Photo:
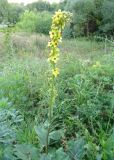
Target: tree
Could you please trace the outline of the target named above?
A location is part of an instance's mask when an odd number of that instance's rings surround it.
[[[32,11],[36,10],[37,11],[39,12],[44,11],[49,11],[50,9],[50,3],[45,1],[39,0],[38,2],[34,2],[32,3],[27,5],[27,8]]]
[[[9,4],[7,0],[0,0],[0,23],[16,23],[19,19],[20,14],[24,11],[24,6],[17,4]]]
[[[50,29],[52,18],[52,17],[51,13],[47,12],[43,12],[39,13],[40,12],[28,11],[28,10],[26,11],[21,15],[20,20],[17,24],[17,27],[22,30],[28,32],[36,32],[46,34],[48,34]]]
[[[7,0],[0,0],[0,23],[5,22],[9,21],[8,20],[9,9],[9,5]]]
[[[36,28],[37,20],[38,20],[37,15],[35,12],[26,10],[22,15],[21,14],[20,20],[17,24],[17,27],[22,30],[29,32],[35,32]]]
[[[106,34],[106,33],[109,34],[113,34],[114,36],[114,0],[105,0],[102,7],[101,11],[103,16],[102,25],[100,26],[100,30]]]
[[[14,24],[18,22],[21,14],[24,12],[25,7],[23,5],[19,4],[10,4],[9,10],[9,14],[8,19],[9,22]]]
[[[52,18],[52,14],[50,12],[44,11],[46,12],[39,13],[37,14],[38,18],[36,29],[36,32],[45,34],[49,34],[49,31],[51,27]]]
[[[89,36],[89,35],[99,31],[99,28],[101,25],[103,17],[101,10],[101,9],[103,5],[104,0],[71,0],[65,0],[66,4],[64,8],[66,9],[64,10],[68,10],[72,12],[73,12],[73,18],[70,32],[72,30],[74,36]]]

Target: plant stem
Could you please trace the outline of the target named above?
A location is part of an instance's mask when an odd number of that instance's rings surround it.
[[[55,91],[54,81],[54,77],[52,77],[51,88],[50,98],[49,111],[49,121],[50,125],[53,117],[53,109],[55,101],[55,96],[54,89]]]
[[[46,141],[46,154],[48,154],[48,142],[50,129],[50,125],[47,130],[47,134]]]
[[[49,116],[48,114],[49,120],[49,125],[47,129],[47,133],[46,142],[46,154],[48,154],[48,143],[50,130],[50,126],[53,118],[53,109],[55,96],[54,91],[54,77],[52,78],[51,89],[50,97],[49,110]]]

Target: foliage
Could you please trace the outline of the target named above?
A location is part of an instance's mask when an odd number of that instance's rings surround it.
[[[43,67],[45,67],[38,71],[40,65],[41,68],[41,63],[38,62],[40,61],[34,60],[31,64],[31,66],[29,66],[30,59],[29,58],[23,61],[25,62],[23,64],[20,59],[18,62],[14,57],[8,64],[7,62],[7,66],[5,66],[1,73],[0,82],[0,98],[4,98],[4,97],[10,101],[14,107],[19,108],[26,110],[28,108],[34,107],[35,105],[37,106],[40,99],[40,86],[43,85],[43,81],[41,79],[45,78],[44,77],[43,72],[44,68],[48,66],[42,63]],[[37,69],[36,72],[32,71],[31,68]],[[32,82],[33,80],[34,84],[30,82]],[[37,89],[36,87],[37,85]]]
[[[103,17],[102,26],[101,24],[100,28],[104,33],[113,34],[114,32],[114,19],[113,21],[114,13],[114,1],[112,0],[108,1],[110,0],[104,0],[104,2],[101,10]]]
[[[20,20],[20,21],[21,22],[17,23],[17,27],[18,27],[23,30],[25,31],[26,30],[28,32],[35,32],[36,28],[37,21],[38,19],[37,18],[37,14],[36,13],[31,11],[29,12],[30,11],[26,11],[21,15]]]
[[[114,13],[113,4],[114,3],[113,1],[105,0],[85,0],[87,1],[81,0],[76,0],[72,1],[68,0],[66,2],[65,9],[68,10],[72,11],[74,13],[73,22],[73,32],[74,36],[88,36],[89,34],[96,33],[96,32],[101,34],[102,33],[107,34],[105,33],[113,34],[114,27],[113,18],[112,18]],[[111,11],[111,14],[108,13]]]
[[[50,69],[47,63],[47,51],[44,55],[45,49],[44,47],[47,43],[48,37],[34,35],[18,34],[15,33],[13,41],[18,49],[16,54],[7,58],[5,54],[2,57],[0,65],[0,123],[0,140],[6,143],[0,143],[0,159],[7,159],[11,160],[20,159],[30,159],[60,160],[62,159],[71,160],[79,158],[79,160],[96,160],[94,159],[110,160],[114,160],[114,110],[114,54],[111,53],[111,49],[107,47],[109,54],[104,54],[104,43],[82,38],[77,39],[63,40],[62,46],[58,48],[65,54],[61,54],[59,63],[57,64],[60,70],[60,74],[56,80],[56,87],[58,94],[56,100],[56,105],[53,106],[53,117],[48,138],[48,143],[49,147],[48,154],[45,154],[45,139],[47,133],[46,130],[49,125],[47,120],[49,103],[48,102],[49,98],[48,90],[49,84],[47,81],[47,77],[51,74],[47,71]],[[19,116],[21,112],[23,116]],[[15,108],[13,111],[11,107]],[[35,158],[36,154],[38,158]]]
[[[21,116],[19,112],[14,109],[10,109],[9,106],[9,102],[7,106],[1,106],[6,108],[0,108],[0,158],[4,159],[7,158],[9,159],[10,157],[8,155],[10,151],[12,144],[15,143],[16,139],[16,133],[15,131],[18,125],[23,121],[23,117]],[[1,102],[0,100],[0,103],[1,104],[4,104],[2,103]],[[12,153],[12,150],[11,151]]]
[[[49,2],[40,0],[36,2],[34,2],[32,3],[27,5],[27,8],[32,11],[36,10],[38,12],[46,11],[50,11],[50,6],[51,6]]]
[[[41,12],[43,13],[39,13],[37,14],[38,20],[37,18],[36,32],[44,34],[48,34],[51,27],[52,18],[52,14],[49,12]]]
[[[9,4],[7,0],[1,0],[0,3],[0,23],[6,23],[4,24],[11,23],[15,24],[19,19],[20,14],[23,12],[24,8],[24,6],[18,4],[14,5],[16,4]]]
[[[2,23],[2,25],[11,23],[15,24],[19,22],[20,26],[24,31],[31,32],[36,32],[46,34],[49,32],[51,24],[51,14],[59,9],[68,11],[72,12],[74,16],[73,15],[72,21],[69,27],[66,27],[64,34],[64,37],[68,38],[72,37],[81,36],[88,36],[98,34],[105,35],[103,34],[112,35],[114,34],[114,24],[113,20],[114,10],[113,8],[114,4],[113,0],[71,0],[64,0],[59,2],[61,3],[50,3],[46,1],[41,0],[37,2],[34,2],[25,6],[21,4],[12,4],[7,2],[9,1],[5,0],[1,0],[0,3],[0,23]],[[28,17],[27,19],[27,14],[24,19],[24,12],[26,13],[26,10],[29,10]],[[27,26],[27,31],[26,29]]]
[[[8,15],[9,5],[7,0],[1,0],[0,3],[0,23],[4,21],[5,22],[6,21],[7,23],[8,19]]]
[[[9,11],[9,13],[8,22],[12,24],[16,24],[20,19],[20,15],[24,12],[25,9],[23,5],[19,4],[10,4]]]
[[[41,33],[48,34],[49,30],[50,30],[51,22],[51,14],[47,12],[38,13],[36,12],[30,11],[26,11],[21,15],[20,20],[20,21],[21,22],[17,23],[17,27],[22,30],[24,31],[31,32],[36,32]]]
[[[22,160],[28,160],[26,159],[36,160],[38,157],[38,153],[37,148],[36,148],[31,145],[21,144],[23,145],[16,145],[14,151],[15,156]]]

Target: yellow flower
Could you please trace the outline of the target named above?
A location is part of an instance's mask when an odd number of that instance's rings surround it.
[[[57,17],[53,19],[53,23],[58,24],[59,24],[59,17],[58,19]]]
[[[50,41],[52,42],[48,42],[48,47],[52,47],[56,48],[58,44],[58,41]]]
[[[49,40],[48,45],[48,47],[51,47],[51,42]]]
[[[101,67],[101,63],[98,61],[97,60],[96,65],[97,67]]]
[[[58,58],[57,55],[53,55],[55,56],[51,56],[47,59],[51,62],[52,60],[53,63],[57,63]]]
[[[52,31],[50,31],[49,33],[50,35],[51,40],[55,35],[56,34]]]
[[[52,73],[56,78],[59,74],[59,70],[60,69],[56,68],[52,70]]]
[[[97,62],[93,65],[93,68],[100,68],[101,67],[101,63],[99,61],[95,61]]]

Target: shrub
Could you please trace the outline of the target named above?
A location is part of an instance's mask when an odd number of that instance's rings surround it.
[[[38,18],[36,28],[36,32],[46,34],[48,34],[51,26],[52,16],[52,14],[48,12],[41,12],[43,13],[39,13],[37,14]]]
[[[26,32],[36,32],[46,34],[48,34],[50,29],[51,23],[51,13],[47,12],[40,12],[42,13],[30,11],[26,11],[21,15],[20,20],[21,21],[17,23],[17,28],[22,30]]]
[[[31,11],[29,12],[30,11],[26,11],[21,15],[20,20],[21,21],[17,23],[17,27],[22,30],[28,32],[35,32],[38,18],[36,13]]]

